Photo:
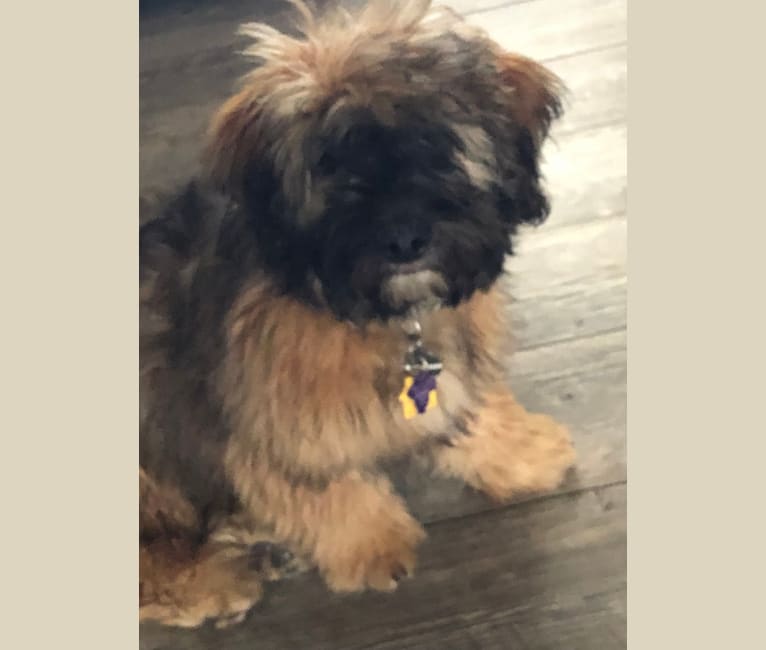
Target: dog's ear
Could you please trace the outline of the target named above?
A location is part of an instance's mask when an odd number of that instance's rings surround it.
[[[542,65],[530,59],[514,53],[500,52],[497,57],[497,64],[503,84],[512,92],[512,111],[515,121],[530,132],[538,148],[547,136],[552,122],[562,115],[562,96],[565,88],[559,78]]]
[[[501,51],[497,54],[496,61],[503,89],[507,93],[509,114],[518,128],[509,144],[513,151],[513,166],[508,187],[501,195],[504,211],[512,222],[538,224],[545,220],[549,212],[549,203],[541,185],[539,164],[542,146],[548,135],[551,123],[562,114],[563,84],[553,73],[534,61],[522,56]]]
[[[248,86],[225,102],[215,115],[210,125],[208,135],[208,146],[204,156],[210,177],[216,185],[235,195],[241,192],[247,165],[258,153],[263,144],[261,109],[257,87]]]

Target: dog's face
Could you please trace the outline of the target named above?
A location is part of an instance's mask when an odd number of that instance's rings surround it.
[[[428,12],[428,2],[386,2],[372,3],[360,17],[333,15],[318,20],[306,12],[305,38],[292,38],[259,25],[245,30],[260,40],[251,52],[264,61],[247,80],[244,89],[223,107],[213,125],[212,158],[215,173],[241,202],[253,221],[265,267],[286,291],[318,299],[339,317],[358,321],[402,315],[414,307],[438,304],[454,305],[489,286],[499,277],[517,225],[542,221],[549,207],[539,184],[538,154],[551,120],[558,115],[557,80],[542,67],[524,58],[506,53],[451,13]]]

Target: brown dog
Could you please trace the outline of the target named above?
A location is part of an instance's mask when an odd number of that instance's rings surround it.
[[[497,282],[519,225],[543,221],[549,206],[540,185],[539,152],[551,121],[559,115],[558,81],[538,63],[504,51],[450,11],[430,9],[426,0],[374,1],[356,17],[338,10],[318,17],[301,5],[301,37],[291,37],[259,24],[244,28],[258,42],[248,51],[261,62],[213,121],[210,152],[213,182],[190,183],[141,234],[141,429],[140,438],[141,619],[194,627],[210,617],[222,624],[241,619],[260,596],[263,581],[277,577],[300,561],[316,566],[332,590],[390,589],[414,568],[416,547],[425,535],[380,468],[382,462],[416,452],[428,454],[439,471],[462,479],[497,500],[556,487],[575,457],[567,432],[549,418],[524,411],[506,387],[498,360],[509,331]]]

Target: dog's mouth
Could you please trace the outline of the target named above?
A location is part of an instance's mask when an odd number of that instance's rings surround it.
[[[341,312],[352,320],[361,322],[371,318],[381,318],[385,319],[403,316],[414,309],[418,311],[430,311],[438,308],[448,301],[449,291],[449,284],[440,267],[437,256],[433,254],[427,254],[415,260],[404,262],[393,262],[381,259],[377,256],[362,256],[355,263],[348,286],[353,292],[348,294],[340,306]],[[354,295],[358,298],[357,304],[352,304]]]
[[[402,313],[414,308],[433,309],[442,304],[448,293],[448,285],[443,275],[434,270],[427,263],[413,262],[405,265],[398,265],[395,271],[387,275],[381,286],[381,297],[385,303],[398,313]]]

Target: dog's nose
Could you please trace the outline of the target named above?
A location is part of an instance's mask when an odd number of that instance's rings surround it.
[[[426,224],[420,223],[400,223],[390,229],[384,241],[386,253],[390,261],[396,263],[405,263],[415,261],[425,253],[431,238],[430,228]]]

